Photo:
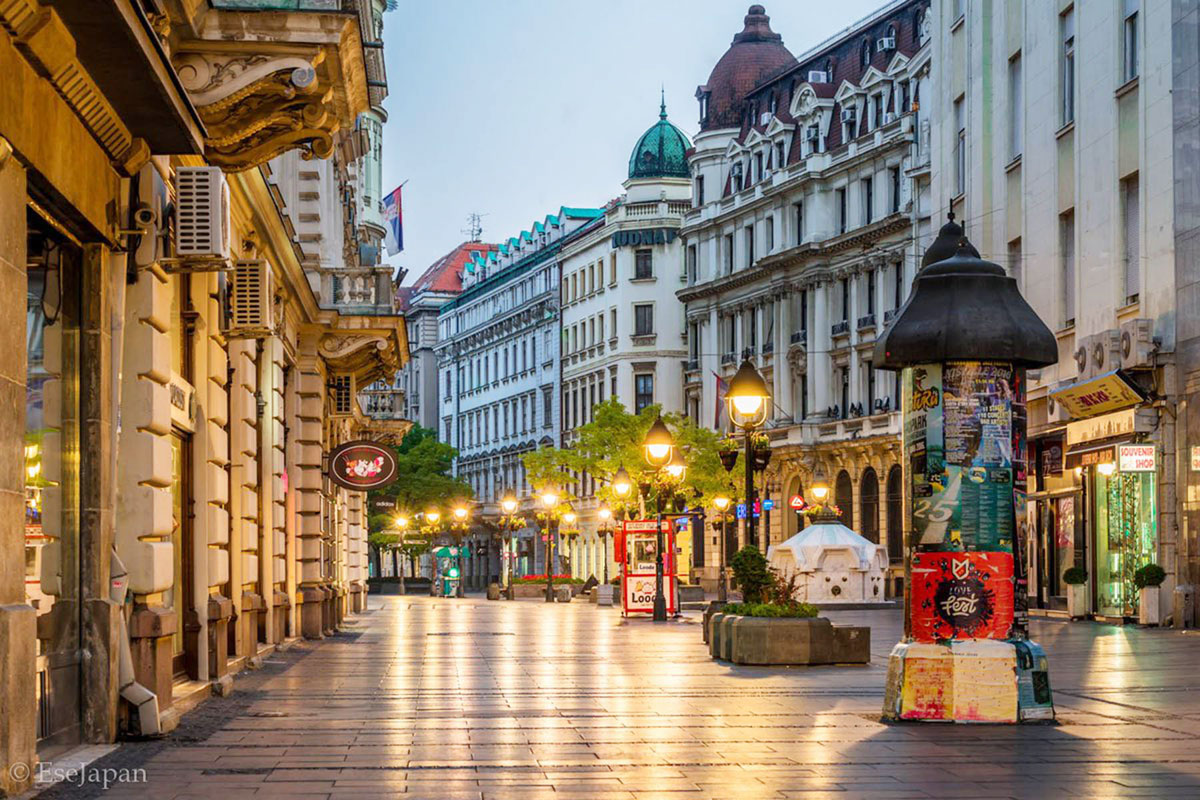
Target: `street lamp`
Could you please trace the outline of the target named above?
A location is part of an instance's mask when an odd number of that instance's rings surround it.
[[[605,585],[609,585],[608,556],[607,536],[609,532],[609,528],[613,515],[611,509],[605,505],[598,507],[597,514],[600,520],[600,526],[597,534],[601,537],[602,549],[602,556],[604,567],[604,581]]]
[[[454,522],[451,528],[455,531],[457,548],[456,557],[459,575],[456,596],[465,597],[465,575],[462,552],[463,548],[463,541],[467,528],[467,522],[470,510],[462,503],[454,507],[452,511]]]
[[[515,526],[515,515],[520,503],[510,490],[504,495],[500,501],[501,508],[504,513],[501,520],[501,537],[503,550],[501,561],[501,580],[507,590],[511,584],[511,555],[512,536]]]
[[[429,508],[423,514],[426,525],[429,529],[430,543],[430,596],[437,596],[438,580],[438,559],[436,553],[436,542],[441,514],[437,508]]]
[[[811,487],[811,493],[819,505],[825,505],[830,489],[823,468],[818,466],[814,474],[813,483]]]
[[[731,423],[745,432],[745,463],[747,541],[758,547],[757,522],[754,513],[755,491],[753,485],[753,449],[752,432],[764,424],[768,414],[770,395],[766,382],[750,360],[745,359],[731,380],[725,398]]]
[[[659,415],[649,429],[643,443],[647,463],[657,471],[676,465],[672,457],[675,445],[672,435]],[[663,499],[664,487],[658,487],[657,497],[656,551],[655,570],[655,595],[653,603],[653,621],[667,621],[666,604],[663,587],[664,581],[664,539],[662,531],[663,517]],[[682,475],[681,467],[678,475]]]
[[[565,548],[568,553],[566,561],[566,568],[569,572],[573,569],[572,562],[574,554],[573,550],[570,546],[578,533],[576,525],[578,518],[577,514],[569,507],[561,514],[561,523],[559,531],[560,541],[559,549],[560,553],[559,559],[562,560],[562,552]]]
[[[399,560],[394,559],[393,564],[396,568],[399,577],[400,591],[401,596],[405,595],[406,591],[405,583],[404,566],[403,562],[406,554],[404,553],[403,548],[409,523],[408,517],[404,513],[400,513],[395,520],[395,526],[399,532],[401,556]]]
[[[725,560],[728,534],[726,513],[731,504],[731,499],[723,495],[719,495],[713,498],[713,504],[720,514],[721,535],[719,549],[719,556],[720,570],[718,588],[718,602],[725,603],[728,598],[728,592]]]
[[[541,492],[540,499],[542,503],[545,522],[543,529],[546,543],[546,560],[547,580],[545,601],[549,603],[554,601],[553,594],[553,567],[554,531],[555,519],[554,510],[559,501],[558,491],[551,487],[547,487]]]
[[[633,487],[632,481],[628,473],[624,467],[620,467],[614,475],[612,482],[612,489],[617,498],[623,501],[630,495]]]
[[[678,448],[674,449],[670,460],[663,469],[664,469],[671,478],[677,481],[682,478],[686,470],[686,463]]]

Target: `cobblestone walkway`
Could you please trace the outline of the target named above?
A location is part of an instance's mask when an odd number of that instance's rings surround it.
[[[372,608],[332,639],[276,655],[258,672],[240,676],[234,695],[205,702],[165,741],[126,744],[95,766],[144,767],[149,784],[119,786],[101,794],[95,787],[56,787],[41,797],[176,798],[439,798],[649,798],[1200,797],[1200,636],[1166,631],[1035,620],[1032,631],[1049,653],[1059,724],[1035,726],[882,725],[879,721],[887,653],[899,635],[900,612],[843,612],[834,619],[872,625],[873,663],[866,667],[774,669],[732,667],[707,658],[697,617],[662,625],[621,619],[618,612],[586,604],[371,597]]]

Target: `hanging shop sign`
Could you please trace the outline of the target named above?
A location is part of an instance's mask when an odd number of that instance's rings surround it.
[[[627,247],[649,246],[672,243],[678,235],[678,230],[669,228],[657,228],[653,229],[630,230],[615,232],[611,238],[611,244],[612,248]]]
[[[1117,451],[1118,471],[1123,472],[1156,472],[1157,467],[1156,460],[1156,447],[1152,444],[1131,444],[1118,446]]]
[[[1191,470],[1194,471],[1200,472],[1200,446],[1192,445],[1190,452],[1190,456]]]
[[[1143,392],[1123,371],[1117,370],[1086,381],[1082,381],[1051,392],[1050,396],[1065,409],[1074,419],[1083,419],[1109,413],[1138,405],[1145,399]]]
[[[1068,423],[1066,433],[1066,443],[1069,451],[1078,445],[1121,437],[1130,437],[1139,431],[1136,408],[1124,410],[1089,419]]]
[[[1066,467],[1073,468],[1093,467],[1100,464],[1113,463],[1116,459],[1116,446],[1097,446],[1072,449],[1067,450]]]
[[[398,467],[394,451],[389,447],[365,440],[359,440],[344,444],[337,448],[330,454],[328,476],[332,482],[349,489],[360,490],[376,489],[392,484],[398,478]]]
[[[172,372],[167,386],[169,399],[172,424],[189,432],[195,432],[196,411],[195,404],[195,388],[178,373]]]

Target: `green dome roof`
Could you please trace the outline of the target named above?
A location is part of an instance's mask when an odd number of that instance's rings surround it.
[[[664,99],[661,107],[659,121],[645,132],[638,141],[630,157],[628,175],[629,179],[669,177],[688,178],[690,174],[685,153],[691,146],[689,139],[675,126],[668,122]]]

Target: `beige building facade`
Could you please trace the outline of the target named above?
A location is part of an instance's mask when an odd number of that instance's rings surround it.
[[[33,765],[79,743],[113,741],[121,731],[161,732],[209,694],[228,692],[235,674],[296,637],[322,637],[365,604],[366,520],[363,495],[331,485],[324,471],[324,454],[345,440],[402,436],[404,422],[374,422],[358,409],[352,388],[395,373],[408,354],[403,319],[325,303],[307,270],[295,229],[300,209],[284,203],[271,160],[291,150],[338,165],[341,138],[369,106],[358,16],[312,2],[247,10],[244,3],[164,3],[149,17],[141,4],[9,1],[0,8],[0,176],[0,256],[10,325],[0,355],[1,448],[0,579],[0,792],[18,793],[29,785],[14,764]]]

